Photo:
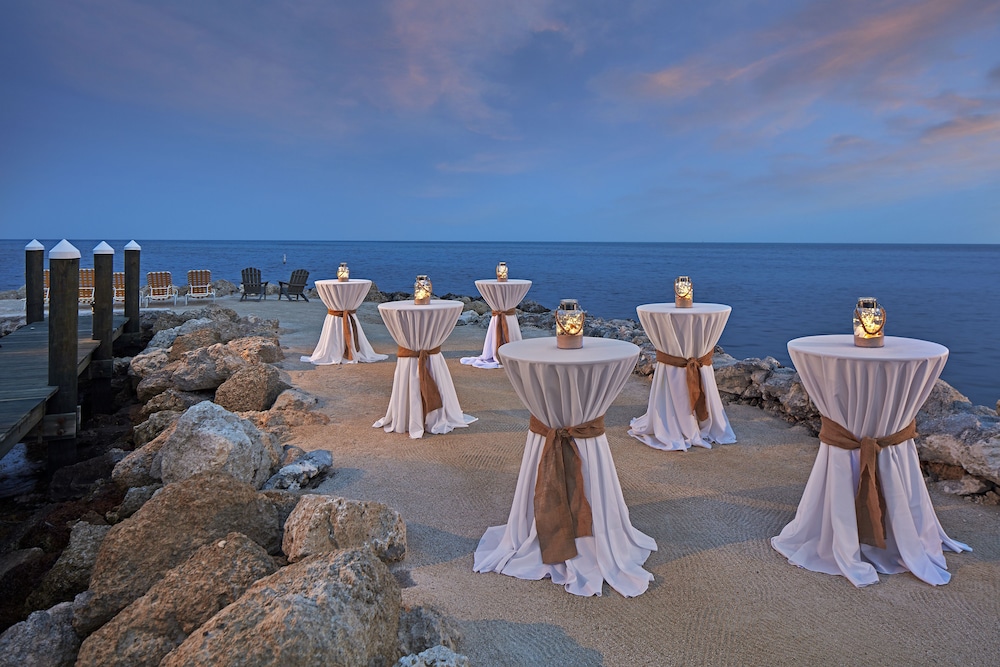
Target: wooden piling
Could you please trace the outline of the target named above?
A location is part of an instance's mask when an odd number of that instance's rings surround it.
[[[123,337],[128,344],[138,344],[140,333],[139,308],[140,276],[140,258],[141,246],[132,239],[125,247],[125,315],[128,319]]]
[[[43,321],[44,317],[44,246],[34,238],[25,248],[26,324]]]
[[[94,352],[90,365],[92,408],[95,413],[108,414],[112,408],[112,398],[111,383],[113,360],[112,344],[113,326],[113,270],[114,248],[102,241],[94,250],[95,284],[93,307],[93,339],[101,342]]]
[[[49,346],[48,383],[59,389],[48,401],[45,418],[45,434],[51,438],[48,445],[49,466],[53,468],[76,463],[76,440],[78,417],[78,310],[80,253],[74,246],[64,239],[50,251]]]

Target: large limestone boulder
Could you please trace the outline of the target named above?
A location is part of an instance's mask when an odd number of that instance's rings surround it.
[[[83,642],[76,665],[80,667],[90,665],[96,667],[158,665],[163,657],[180,644],[194,631],[227,605],[233,603],[256,581],[273,573],[276,569],[273,559],[254,541],[240,533],[230,533],[224,538],[202,546],[187,560],[169,571],[141,597],[137,599]]]
[[[248,363],[264,363],[273,364],[285,358],[281,349],[278,338],[274,336],[262,336],[258,335],[233,339],[225,344],[227,352],[243,359]]]
[[[281,380],[278,369],[267,363],[249,365],[240,369],[218,387],[214,402],[232,412],[261,411],[271,408],[279,394],[290,387]]]
[[[39,586],[32,592],[27,601],[28,608],[39,609],[46,609],[58,603],[72,600],[75,595],[87,589],[92,571],[100,545],[111,527],[107,525],[95,525],[79,520],[71,529],[70,541],[53,566],[44,576]]]
[[[211,328],[211,320],[192,320],[177,329],[178,334],[170,347],[169,357],[171,361],[179,360],[186,353],[205,347],[209,347],[223,341],[217,329]],[[181,333],[190,322],[206,322],[206,326]]]
[[[370,550],[323,553],[288,566],[257,582],[236,601],[211,618],[159,664],[163,667],[196,666],[317,665],[342,666],[391,665],[397,658],[397,630],[401,598],[399,586],[385,565]]]
[[[277,410],[288,410],[307,411],[319,404],[318,398],[314,396],[295,388],[290,388],[281,392],[272,405],[270,409]]]
[[[280,462],[281,453],[268,436],[248,421],[209,401],[205,401],[191,408],[181,416],[172,432],[166,439],[152,464],[151,473],[156,476],[158,466],[160,478],[167,484],[182,480],[200,472],[215,470],[224,472],[257,488],[262,487]]]
[[[405,656],[395,663],[394,667],[470,667],[471,663],[467,656],[459,654],[447,647],[439,645],[428,649],[418,654]]]
[[[187,352],[165,369],[170,371],[167,385],[183,391],[199,391],[215,389],[234,373],[248,363],[244,358],[232,352],[225,344],[219,343],[207,347],[200,348]],[[146,377],[143,382],[151,381],[152,378]],[[138,390],[143,389],[141,382]]]
[[[168,428],[174,426],[184,411],[163,410],[153,413],[144,421],[133,427],[133,442],[136,448],[140,448],[152,441],[164,431]],[[154,403],[155,399],[149,403]],[[162,397],[167,394],[161,394]]]
[[[323,495],[306,495],[301,498],[285,524],[282,549],[290,562],[296,562],[314,554],[352,548],[369,547],[383,560],[394,561],[404,559],[406,550],[406,534],[405,523],[397,511],[383,504],[371,501],[359,501]]]
[[[211,391],[201,392],[185,392],[171,388],[153,397],[144,404],[139,413],[140,419],[146,419],[155,413],[163,411],[184,412],[190,407],[205,400],[211,400],[212,396]]]
[[[0,663],[20,667],[72,667],[81,642],[72,625],[73,611],[72,603],[64,602],[47,610],[34,612],[25,620],[10,627],[0,635]]]
[[[121,487],[127,488],[148,486],[160,482],[159,468],[154,477],[153,468],[154,461],[158,461],[159,452],[176,429],[179,418],[165,427],[163,431],[152,440],[141,447],[131,452],[115,465],[111,474],[112,480]]]
[[[225,538],[229,532],[241,532],[270,553],[277,553],[281,542],[281,527],[290,510],[286,500],[272,492],[263,493],[223,472],[205,472],[164,487],[129,518],[113,526],[102,543],[92,572],[88,600],[77,608],[73,623],[82,637],[86,636],[144,593],[169,570],[186,560],[203,545]]]
[[[401,610],[398,634],[400,653],[404,655],[411,655],[421,653],[436,646],[442,646],[453,650],[457,649],[457,643],[461,638],[461,633],[449,619],[433,608],[422,606],[404,606]]]

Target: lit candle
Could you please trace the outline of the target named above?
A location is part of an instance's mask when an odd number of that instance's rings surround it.
[[[427,275],[418,275],[414,287],[414,303],[417,305],[427,305],[430,301],[432,293],[432,284]]]
[[[499,282],[506,282],[508,279],[508,268],[505,262],[502,261],[497,264],[496,270],[496,277]]]
[[[556,313],[556,337],[557,347],[561,349],[574,349],[581,348],[583,343],[583,332],[585,317],[585,312],[579,309],[578,302],[573,299],[562,299]]]
[[[348,265],[344,262],[342,262],[337,270],[337,279],[341,282],[345,282],[349,280],[349,270]]]
[[[675,297],[675,306],[678,308],[689,308],[693,306],[693,284],[689,276],[679,276],[675,281],[674,285]]]
[[[874,297],[860,297],[854,311],[853,323],[854,345],[861,347],[882,347],[884,343],[884,335],[883,331],[886,319],[886,311],[877,301]]]

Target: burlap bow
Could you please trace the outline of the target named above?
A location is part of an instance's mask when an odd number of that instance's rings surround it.
[[[360,352],[357,341],[358,339],[358,332],[356,319],[352,316],[356,314],[357,310],[336,310],[328,309],[328,314],[337,317],[341,317],[343,321],[343,335],[345,343],[345,348],[344,357],[349,361],[353,360],[353,350],[357,348]],[[352,340],[352,329],[353,331],[353,343]]]
[[[501,345],[510,342],[510,338],[509,329],[506,316],[515,314],[515,309],[503,310],[492,310],[491,315],[497,318],[497,322],[496,341],[494,353],[494,359],[499,360],[497,353]]]
[[[687,358],[671,355],[659,350],[656,351],[656,360],[661,363],[680,368],[686,368],[686,380],[692,412],[694,413],[699,421],[705,421],[708,417],[707,403],[700,372],[700,367],[712,365],[714,348],[706,354],[697,358],[693,357]]]
[[[917,436],[915,420],[894,434],[879,438],[864,437],[859,440],[847,429],[834,420],[821,415],[821,430],[819,434],[820,441],[829,445],[848,450],[860,449],[860,476],[855,502],[859,542],[883,549],[886,549],[885,504],[881,484],[877,475],[877,455],[883,448],[900,444]]]
[[[591,507],[585,494],[581,460],[574,438],[593,438],[605,433],[603,416],[576,426],[552,429],[532,415],[529,422],[529,430],[546,438],[539,461],[533,502],[536,527],[543,564],[558,564],[573,558],[577,555],[575,538],[593,535]]]
[[[397,353],[398,358],[418,358],[418,373],[423,414],[424,421],[428,413],[443,407],[443,402],[437,385],[430,372],[429,359],[431,355],[440,353],[442,347],[438,346],[430,350],[415,351],[399,346]]]

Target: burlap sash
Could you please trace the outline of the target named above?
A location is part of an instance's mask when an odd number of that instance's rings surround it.
[[[399,346],[397,352],[398,358],[418,358],[418,373],[423,415],[423,419],[426,419],[427,414],[444,406],[437,384],[430,372],[429,363],[429,357],[434,354],[440,353],[442,347],[438,346],[430,350],[415,351]]]
[[[505,311],[495,310],[491,311],[492,316],[497,318],[496,342],[494,352],[494,359],[499,361],[497,354],[500,346],[510,341],[509,329],[506,316],[515,314],[516,309],[510,309]]]
[[[358,311],[354,310],[336,310],[328,309],[328,314],[337,317],[341,317],[343,321],[343,335],[345,343],[345,350],[344,357],[349,361],[353,360],[353,349],[359,349],[357,341],[358,337],[357,323],[353,316]],[[353,331],[353,343],[352,340],[352,329]]]
[[[546,438],[539,462],[533,502],[536,527],[543,564],[557,564],[573,558],[578,554],[575,544],[575,538],[593,535],[591,507],[585,495],[581,459],[574,437],[590,438],[599,436],[605,432],[603,416],[576,426],[552,429],[532,415],[529,422],[529,430]]]
[[[883,549],[886,549],[885,504],[881,484],[877,475],[877,455],[882,448],[900,444],[917,436],[915,420],[894,434],[879,438],[865,437],[858,440],[851,432],[834,420],[821,415],[821,430],[819,434],[820,441],[829,445],[848,450],[860,449],[860,477],[855,502],[859,538],[859,542]]]
[[[685,358],[668,354],[656,349],[656,360],[661,363],[680,368],[686,368],[686,380],[692,412],[694,413],[699,421],[705,421],[708,417],[707,403],[700,372],[700,367],[712,365],[714,348],[703,356],[696,358]]]

